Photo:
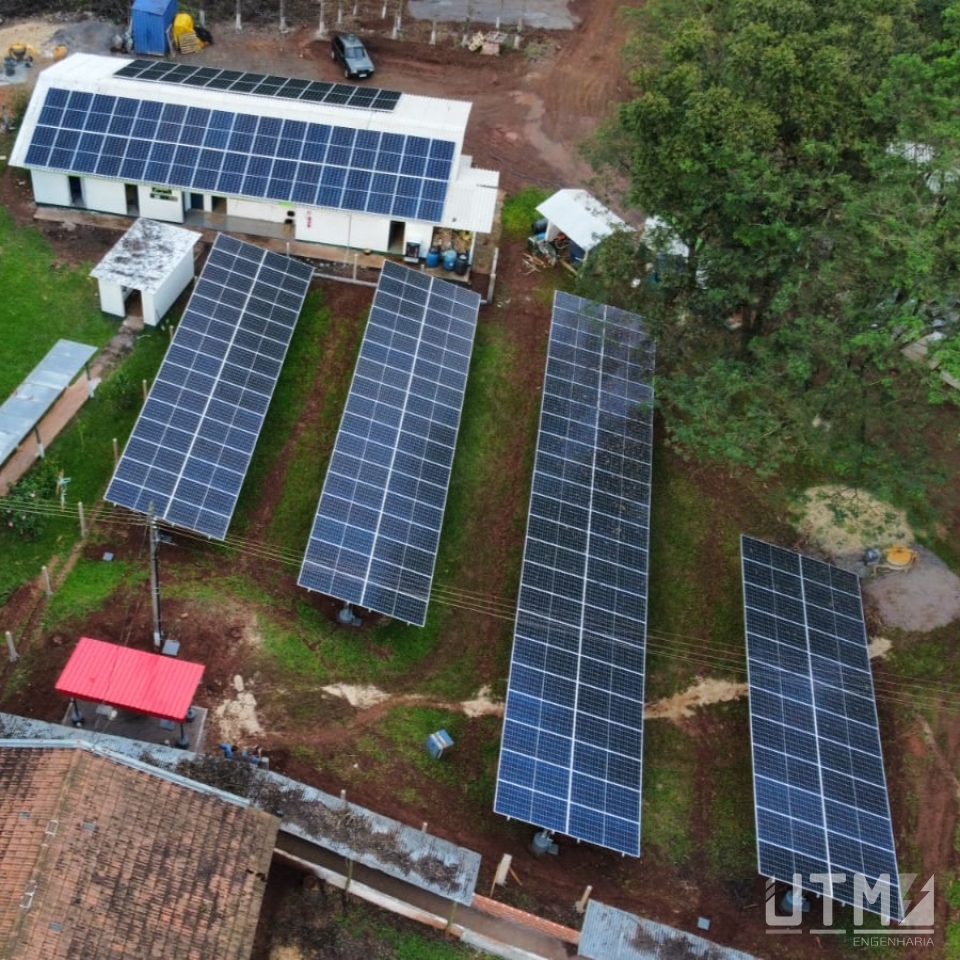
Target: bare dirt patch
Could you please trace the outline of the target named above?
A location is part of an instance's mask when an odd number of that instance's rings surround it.
[[[799,531],[810,541],[833,558],[861,556],[868,547],[885,547],[898,543],[912,543],[915,537],[905,514],[866,491],[840,485],[826,485],[808,489],[796,506]]]
[[[686,690],[646,706],[644,712],[644,719],[664,719],[677,720],[693,716],[695,710],[711,705],[739,699],[747,694],[747,684],[709,678],[702,678]]]

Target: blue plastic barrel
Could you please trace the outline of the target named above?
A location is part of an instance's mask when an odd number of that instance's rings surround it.
[[[436,268],[440,263],[440,249],[436,246],[429,247],[429,249],[425,259],[425,266],[428,268]]]
[[[457,259],[457,252],[453,249],[446,250],[443,255],[443,267],[445,270],[452,271],[455,267]]]

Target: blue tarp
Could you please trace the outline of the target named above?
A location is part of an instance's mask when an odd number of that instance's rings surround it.
[[[168,50],[167,31],[172,25],[178,9],[178,0],[134,0],[132,11],[132,33],[135,54],[167,55]]]

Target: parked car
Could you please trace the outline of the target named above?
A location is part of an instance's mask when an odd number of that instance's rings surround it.
[[[363,43],[358,36],[351,34],[339,34],[333,37],[331,48],[331,58],[340,62],[344,68],[344,74],[347,79],[356,78],[360,79],[372,76],[375,71],[374,65]]]

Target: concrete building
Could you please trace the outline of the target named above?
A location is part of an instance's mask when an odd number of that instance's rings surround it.
[[[102,311],[122,318],[128,316],[130,299],[139,295],[144,324],[156,326],[194,277],[194,249],[201,236],[198,232],[139,218],[90,273],[97,280]]]
[[[349,84],[297,80],[181,63],[113,58],[77,53],[41,72],[9,162],[29,170],[37,203],[359,249],[410,255],[412,243],[425,255],[437,226],[472,235],[490,233],[496,208],[499,174],[474,168],[462,145],[472,104],[467,102],[423,97]]]

